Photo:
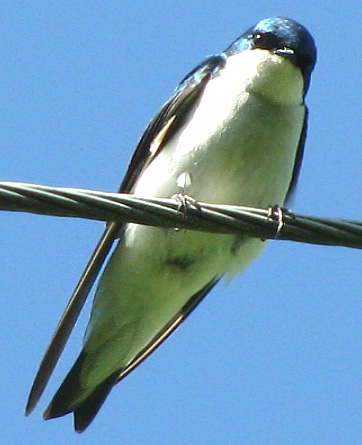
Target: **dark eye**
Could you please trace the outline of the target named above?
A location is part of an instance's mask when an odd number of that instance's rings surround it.
[[[263,33],[259,32],[254,35],[254,39],[255,47],[257,48],[266,49],[273,50],[271,49],[276,49],[278,46],[277,38],[276,38],[275,34],[267,32]]]

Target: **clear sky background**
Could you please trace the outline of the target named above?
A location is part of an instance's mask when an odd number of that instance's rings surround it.
[[[263,256],[227,287],[221,283],[186,322],[153,356],[113,390],[93,424],[82,436],[73,432],[71,416],[46,422],[41,419],[42,412],[78,354],[88,316],[89,304],[36,411],[26,419],[23,414],[28,393],[42,356],[65,305],[104,226],[98,222],[2,212],[1,217],[0,336],[0,435],[3,444],[226,444],[362,444],[362,251],[343,248],[310,246],[288,242],[270,242]],[[310,124],[303,167],[293,211],[305,214],[361,220],[362,164],[361,74],[362,8],[357,1],[285,1],[185,0],[181,2],[159,0],[54,2],[3,0],[0,5],[0,179],[112,191],[118,187],[135,146],[146,125],[185,74],[206,56],[224,50],[235,38],[261,18],[278,15],[294,18],[308,28],[315,38],[320,54],[307,100],[310,110]]]

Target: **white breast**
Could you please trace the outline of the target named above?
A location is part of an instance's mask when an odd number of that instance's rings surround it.
[[[283,204],[292,175],[296,153],[303,124],[305,110],[302,104],[302,77],[299,71],[286,60],[262,50],[244,52],[229,58],[224,69],[208,83],[192,118],[175,137],[167,143],[141,176],[134,189],[135,195],[169,197],[178,192],[186,193],[199,201],[240,205],[263,206]],[[128,364],[138,353],[180,309],[190,298],[212,281],[227,273],[232,274],[241,270],[255,258],[265,244],[257,239],[236,237],[232,235],[219,235],[181,230],[167,230],[128,223],[124,235],[107,266],[98,288],[91,322],[86,341],[86,349],[90,362],[82,377],[84,385],[94,385],[106,378],[111,372]]]
[[[153,196],[168,197],[180,192],[190,195],[197,200],[218,203],[255,206],[282,205],[290,183],[304,118],[305,109],[302,103],[303,79],[299,70],[287,60],[263,50],[249,50],[228,58],[224,69],[208,83],[198,106],[190,121],[179,134],[166,144],[162,151],[142,175],[135,188],[134,193],[141,196]],[[187,178],[181,191],[181,178]]]

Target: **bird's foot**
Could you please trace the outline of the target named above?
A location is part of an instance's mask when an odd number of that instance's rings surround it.
[[[172,199],[175,199],[178,204],[178,206],[177,210],[181,212],[182,212],[185,217],[187,216],[187,209],[191,206],[195,207],[197,209],[201,210],[201,208],[197,201],[192,197],[184,194],[179,193],[172,195]]]
[[[272,221],[276,223],[277,225],[276,231],[275,238],[277,238],[281,232],[285,224],[284,218],[286,214],[291,214],[291,213],[288,209],[280,207],[281,206],[276,205],[268,207],[268,212],[267,219]]]

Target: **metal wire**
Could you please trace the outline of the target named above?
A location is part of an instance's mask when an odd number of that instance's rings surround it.
[[[74,217],[106,221],[130,222],[161,227],[187,229],[215,233],[239,234],[266,239],[280,239],[315,244],[342,246],[362,249],[362,222],[337,219],[323,218],[293,214],[287,211],[283,211],[282,218],[282,227],[278,229],[280,221],[271,214],[270,209],[258,209],[245,207],[218,205],[199,203],[195,206],[191,204],[182,213],[179,208],[180,204],[174,199],[154,199],[138,198],[130,194],[108,193],[83,189],[63,188],[13,182],[0,182],[0,210],[22,212],[65,217]]]

